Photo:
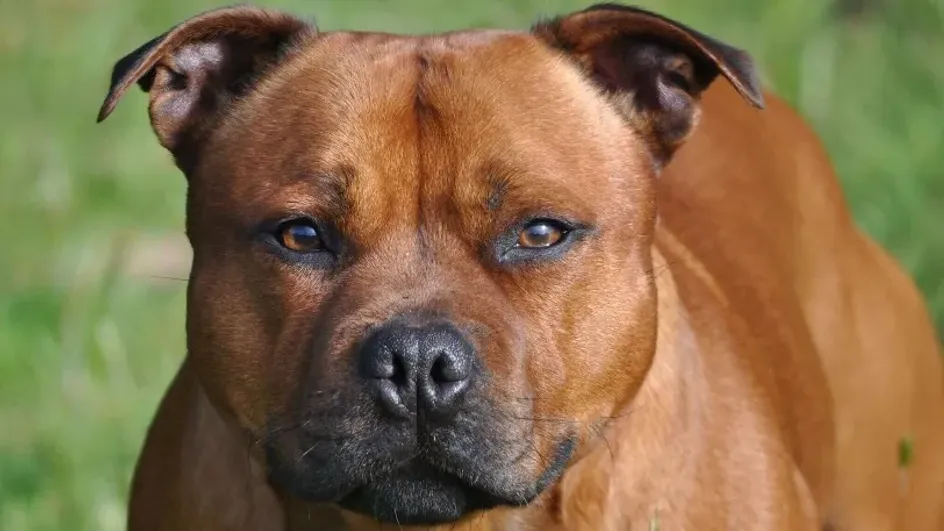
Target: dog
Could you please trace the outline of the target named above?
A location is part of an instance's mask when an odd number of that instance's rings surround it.
[[[135,83],[148,93],[152,129],[188,181],[186,231],[194,252],[188,288],[187,355],[150,427],[131,485],[130,530],[339,530],[410,529],[540,530],[944,530],[944,376],[937,337],[921,295],[899,265],[854,224],[826,153],[814,133],[788,105],[762,86],[750,54],[658,14],[614,3],[536,22],[528,31],[472,30],[420,36],[357,32],[320,32],[307,19],[247,5],[208,11],[184,22],[117,61],[99,122]]]

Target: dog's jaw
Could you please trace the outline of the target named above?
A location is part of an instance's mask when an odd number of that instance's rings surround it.
[[[333,488],[312,490],[310,474],[323,473],[323,469],[304,469],[298,467],[300,461],[290,462],[278,460],[273,453],[269,459],[269,478],[276,488],[291,495],[301,501],[312,504],[333,503],[347,510],[364,515],[378,521],[404,525],[431,525],[455,523],[475,512],[500,507],[522,507],[531,503],[558,481],[573,459],[577,448],[577,438],[565,437],[555,448],[551,459],[535,482],[521,477],[518,482],[508,478],[503,473],[483,474],[472,469],[454,465],[447,467],[431,464],[430,460],[415,457],[392,471],[380,469],[366,472],[370,479],[356,485],[339,481],[333,484]],[[494,470],[505,471],[513,468],[513,464],[494,464]],[[529,448],[514,461],[522,461],[526,457],[533,457],[533,450]]]

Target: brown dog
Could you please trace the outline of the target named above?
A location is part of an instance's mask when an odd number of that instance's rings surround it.
[[[129,523],[132,531],[426,528],[512,530],[939,530],[944,492],[944,398],[939,347],[922,300],[899,266],[853,225],[826,156],[812,132],[785,104],[761,90],[748,55],[672,21],[641,10],[605,4],[537,25],[529,32],[471,31],[419,37],[361,33],[321,33],[293,16],[245,7],[203,13],[144,45],[117,64],[101,120],[135,82],[149,93],[152,128],[189,180],[187,232],[194,249],[188,312],[189,353],[149,432],[133,485]],[[910,441],[914,459],[899,466],[900,441]]]

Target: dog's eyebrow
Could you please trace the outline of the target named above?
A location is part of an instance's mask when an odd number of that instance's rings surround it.
[[[346,165],[342,165],[329,171],[325,170],[310,172],[302,172],[294,175],[290,180],[294,183],[306,183],[312,187],[312,196],[317,198],[319,202],[323,204],[325,208],[341,216],[348,210],[350,206],[347,191],[354,173],[354,169]]]
[[[501,206],[512,184],[511,178],[514,172],[508,165],[495,161],[490,161],[484,165],[481,171],[490,187],[490,193],[486,200],[486,208],[490,211],[498,210]]]

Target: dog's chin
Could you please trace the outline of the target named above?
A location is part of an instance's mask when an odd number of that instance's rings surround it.
[[[505,499],[468,485],[456,477],[421,464],[411,464],[388,477],[375,480],[356,489],[337,502],[342,508],[369,516],[379,521],[403,525],[432,525],[456,522],[470,513],[502,505],[518,505],[530,502],[533,496],[516,500]]]
[[[553,460],[536,482],[526,482],[527,486],[512,487],[506,482],[490,482],[495,488],[473,485],[459,477],[419,461],[414,461],[387,476],[378,478],[353,490],[338,501],[338,505],[345,509],[367,515],[379,521],[403,525],[432,525],[453,523],[472,513],[501,506],[511,507],[528,505],[559,479],[576,448],[576,439],[565,439],[556,448]],[[497,486],[504,483],[503,488]]]
[[[365,515],[382,522],[404,525],[433,525],[457,522],[472,513],[500,506],[523,506],[532,502],[561,476],[576,448],[576,439],[570,438],[560,441],[554,453],[554,458],[537,480],[523,478],[515,474],[514,467],[506,464],[483,467],[481,461],[474,466],[446,469],[421,458],[415,458],[395,468],[370,463],[369,458],[319,459],[314,466],[301,465],[296,459],[293,466],[287,468],[277,452],[269,452],[269,481],[282,491],[303,501],[315,503],[333,503],[347,510]],[[352,462],[364,463],[358,469],[343,464]]]

